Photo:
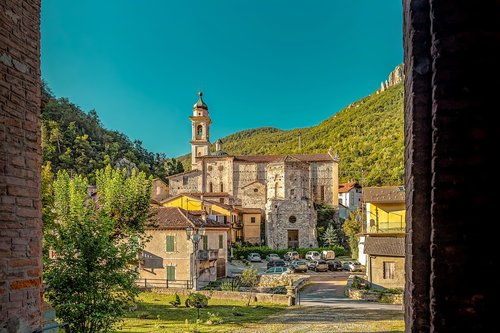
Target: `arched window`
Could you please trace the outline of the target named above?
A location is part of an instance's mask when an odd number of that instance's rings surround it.
[[[196,135],[199,140],[202,136],[203,132],[203,127],[202,125],[198,125],[197,127],[197,131]]]
[[[274,191],[274,195],[276,199],[278,196],[278,182],[276,182],[275,184]]]
[[[220,183],[220,192],[224,192],[224,184],[222,183]]]
[[[211,181],[209,184],[209,192],[213,192],[213,184]]]

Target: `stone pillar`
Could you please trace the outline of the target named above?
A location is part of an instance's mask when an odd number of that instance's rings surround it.
[[[491,112],[498,109],[498,88],[500,84],[498,69],[500,29],[498,0],[486,0],[481,2],[444,0],[404,0],[405,82],[405,146],[407,224],[406,325],[406,332],[452,332],[463,331],[478,332],[487,331],[496,324],[494,311],[496,300],[493,295],[494,288],[480,272],[491,272],[498,266],[497,252],[498,230],[496,203],[496,166],[494,162],[498,139],[498,125],[493,122]]]
[[[41,326],[42,319],[41,286],[41,246],[42,232],[40,186],[41,145],[40,132],[40,0],[2,0],[0,4],[0,332],[31,332]]]

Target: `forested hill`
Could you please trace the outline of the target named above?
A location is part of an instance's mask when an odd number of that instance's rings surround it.
[[[93,183],[95,171],[109,164],[122,167],[135,167],[142,171],[165,180],[167,175],[183,171],[182,165],[174,160],[169,160],[162,154],[151,153],[143,147],[141,141],[132,141],[125,135],[117,131],[108,130],[103,127],[95,110],[86,113],[66,98],[55,98],[51,91],[44,85],[42,89],[42,143],[44,164],[51,163],[53,173],[63,169],[86,176]]]
[[[232,155],[291,154],[308,153],[326,153],[330,146],[340,155],[340,181],[356,180],[362,182],[363,186],[397,185],[403,183],[404,165],[403,98],[403,83],[397,83],[351,104],[316,126],[285,131],[267,127],[242,131],[222,138],[224,150]],[[185,155],[179,158],[184,164],[185,168],[189,168],[190,155]]]

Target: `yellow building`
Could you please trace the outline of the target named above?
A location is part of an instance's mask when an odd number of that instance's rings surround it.
[[[405,223],[405,191],[404,186],[387,186],[385,187],[369,187],[363,188],[363,201],[365,214],[365,220],[362,229],[362,234],[359,239],[359,261],[366,266],[367,277],[373,287],[392,288],[404,288],[405,279],[404,278],[405,260],[404,241],[406,224]]]
[[[258,208],[244,208],[240,206],[233,206],[213,201],[208,199],[202,198],[200,194],[196,193],[190,194],[181,194],[164,200],[160,202],[160,206],[165,207],[179,207],[189,212],[202,210],[206,211],[210,219],[223,223],[230,227],[229,240],[232,242],[243,242],[260,245],[261,241],[262,210]]]
[[[229,227],[223,223],[207,218],[201,210],[188,211],[177,207],[151,207],[152,216],[149,225],[146,229],[146,234],[150,239],[145,246],[140,266],[140,277],[139,284],[148,287],[191,288],[196,284],[199,288],[218,278],[224,278],[227,274],[227,238]],[[200,234],[199,241],[195,243],[192,236],[188,237],[188,229]]]

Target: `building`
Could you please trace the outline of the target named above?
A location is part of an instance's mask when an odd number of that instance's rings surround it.
[[[375,234],[371,235],[365,239],[364,250],[367,257],[366,269],[366,273],[368,280],[373,288],[398,288],[403,289],[405,284],[405,241],[404,234]]]
[[[338,156],[331,151],[325,154],[242,156],[232,156],[222,150],[222,140],[217,140],[214,153],[210,151],[210,128],[211,122],[207,104],[204,102],[200,91],[198,101],[194,105],[191,119],[192,133],[191,147],[192,155],[192,170],[187,172],[169,177],[169,191],[172,196],[185,193],[196,194],[205,199],[233,206],[241,211],[252,208],[252,214],[258,214],[257,209],[261,209],[261,217],[263,224],[265,244],[273,248],[311,247],[317,245],[316,228],[316,213],[313,203],[324,203],[334,207],[338,207]],[[254,233],[257,242],[257,229],[249,224],[248,228]],[[255,222],[249,217],[251,223],[258,223],[255,215]]]
[[[140,265],[140,278],[139,283],[151,287],[163,287],[192,288],[194,283],[201,287],[218,278],[224,278],[227,274],[227,236],[229,228],[224,223],[216,221],[204,216],[203,211],[197,210],[188,211],[177,207],[151,207],[152,216],[150,224],[146,229],[146,235],[151,238],[145,246]],[[192,241],[193,237],[188,240],[187,229],[202,234],[197,245]]]
[[[338,192],[339,198],[339,203],[347,208],[349,212],[353,212],[357,210],[361,206],[362,190],[361,186],[356,182],[350,182],[346,183],[339,184],[339,188]]]
[[[166,199],[169,195],[169,191],[168,186],[164,181],[159,178],[155,178],[154,180],[153,178],[152,189],[151,200],[153,204],[157,204],[162,201]]]
[[[394,244],[400,242],[404,244],[404,238],[406,226],[405,221],[406,212],[405,203],[405,190],[403,186],[385,186],[383,187],[365,187],[363,190],[363,201],[365,216],[364,223],[362,227],[362,233],[359,238],[358,249],[358,258],[359,262],[367,267],[367,271],[368,279],[370,279],[369,268],[374,272],[384,272],[383,261],[373,259],[373,256],[382,255],[383,253],[392,254],[394,258],[402,257],[396,261],[398,265],[395,269],[401,268],[404,272],[404,246],[401,254],[401,249]],[[385,281],[386,285],[404,283],[398,279],[399,275],[391,275],[396,281]],[[401,261],[403,262],[403,266],[400,265]],[[370,262],[370,255],[372,258]]]

